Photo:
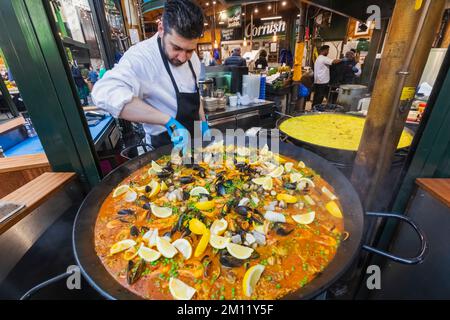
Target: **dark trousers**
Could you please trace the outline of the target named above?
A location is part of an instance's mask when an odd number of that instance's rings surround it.
[[[329,91],[329,85],[327,84],[314,84],[314,97],[312,106],[314,107],[314,106],[322,104],[324,98],[327,97],[328,97]]]

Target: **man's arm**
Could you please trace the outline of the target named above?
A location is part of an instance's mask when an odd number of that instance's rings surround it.
[[[135,96],[130,102],[125,105],[119,115],[120,118],[133,122],[143,123],[150,124],[164,125],[170,120],[170,116],[160,111],[146,103],[140,99]]]

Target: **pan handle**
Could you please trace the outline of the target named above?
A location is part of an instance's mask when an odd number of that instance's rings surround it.
[[[388,213],[383,213],[367,212],[366,216],[372,217],[395,218],[407,223],[412,227],[419,237],[421,244],[421,248],[419,253],[416,257],[410,258],[402,258],[385,251],[365,245],[362,246],[365,250],[388,258],[392,260],[403,264],[412,265],[422,263],[426,256],[428,252],[428,242],[424,233],[416,224],[412,219],[404,215]]]

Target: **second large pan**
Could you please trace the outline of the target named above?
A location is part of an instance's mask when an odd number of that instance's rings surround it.
[[[94,231],[97,215],[103,202],[110,192],[125,178],[141,167],[158,158],[171,153],[171,146],[166,146],[145,154],[124,164],[112,172],[98,185],[89,193],[79,209],[73,228],[73,244],[74,254],[84,276],[93,287],[107,299],[140,299],[140,297],[129,291],[118,283],[107,271],[96,254],[94,246]],[[293,145],[280,142],[280,154],[302,161],[322,176],[335,190],[340,200],[344,215],[344,228],[350,235],[348,239],[341,244],[334,259],[320,275],[304,287],[283,298],[289,299],[305,299],[312,298],[320,294],[342,276],[359,254],[362,244],[365,215],[359,198],[353,187],[344,175],[327,161],[311,152]],[[397,261],[411,264],[421,262],[425,255],[427,247],[424,237],[414,224],[406,218],[400,217],[410,223],[419,234],[422,244],[419,255],[412,259],[405,259],[381,253],[392,258]],[[365,246],[367,250],[380,253],[375,249]]]

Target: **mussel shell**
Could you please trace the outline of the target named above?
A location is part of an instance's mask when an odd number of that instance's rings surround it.
[[[295,190],[297,186],[295,183],[285,183],[284,186],[285,189],[291,190]]]
[[[140,233],[138,228],[137,227],[133,225],[130,229],[130,235],[134,237],[137,237],[139,234]]]
[[[141,276],[144,270],[145,270],[146,264],[144,260],[141,259],[136,263],[131,260],[128,262],[126,278],[127,278],[127,283],[130,285],[134,284]]]
[[[151,187],[147,185],[146,187],[145,185],[145,192],[147,193],[151,192]]]
[[[148,203],[143,203],[145,204],[141,207],[146,210],[150,210],[151,205],[149,204],[151,203],[146,202]]]
[[[120,215],[134,215],[135,213],[135,211],[131,209],[122,209],[117,212],[119,216]]]
[[[194,180],[195,179],[191,176],[182,176],[184,177],[180,177],[180,182],[183,184],[188,184],[193,182]]]
[[[167,178],[171,176],[173,172],[168,171],[163,168],[163,170],[162,171],[157,173],[157,176],[162,179]]]
[[[243,265],[245,261],[243,260],[238,259],[230,255],[226,250],[222,250],[220,254],[219,260],[222,265],[226,267],[231,268],[239,267]]]
[[[225,185],[221,182],[216,185],[216,191],[218,195],[222,196],[226,195],[226,190]]]
[[[275,229],[277,234],[282,236],[286,236],[293,232],[295,228],[295,226],[290,225],[286,224],[278,223],[275,225]]]
[[[235,212],[239,214],[239,215],[246,216],[251,212],[251,208],[250,208],[246,206],[238,206],[234,208]]]

